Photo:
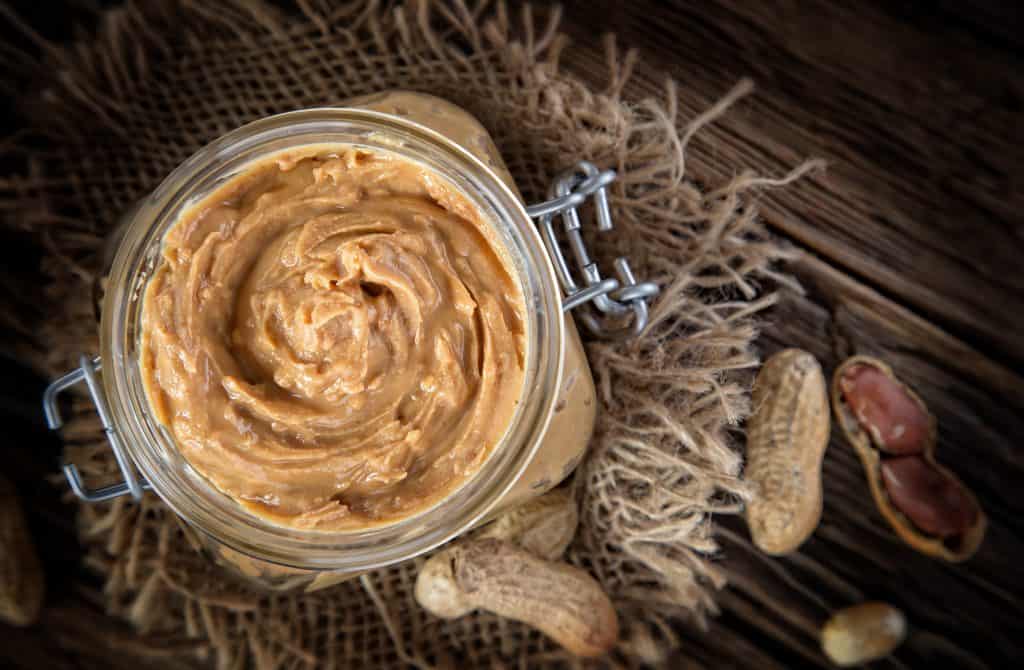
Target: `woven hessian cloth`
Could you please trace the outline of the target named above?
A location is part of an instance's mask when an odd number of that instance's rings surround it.
[[[300,107],[336,104],[349,97],[398,87],[447,97],[477,116],[491,133],[525,198],[540,201],[554,175],[584,157],[621,174],[610,192],[616,232],[592,241],[605,268],[616,255],[628,255],[638,275],[663,287],[643,336],[625,343],[586,342],[601,404],[595,436],[574,481],[582,524],[566,559],[590,571],[613,599],[622,623],[622,641],[607,663],[663,662],[678,644],[672,627],[703,625],[725,580],[715,558],[713,514],[737,514],[750,493],[742,480],[737,428],[748,412],[757,313],[774,302],[772,287],[789,281],[772,267],[788,253],[768,236],[757,218],[756,195],[763,187],[784,185],[811,167],[806,164],[779,179],[759,178],[731,165],[727,182],[702,181],[685,170],[686,147],[694,133],[750,88],[746,82],[698,119],[677,119],[677,87],[668,81],[661,100],[625,100],[622,92],[636,58],[607,41],[607,86],[596,91],[561,68],[557,10],[511,12],[502,4],[450,1],[337,5],[306,0],[289,11],[256,2],[134,3],[106,14],[97,35],[60,48],[34,38],[45,55],[23,104],[33,124],[3,145],[19,168],[0,179],[4,224],[29,232],[45,249],[45,320],[23,326],[20,351],[48,376],[74,368],[79,353],[99,351],[92,295],[103,264],[103,241],[123,213],[201,145],[249,121]],[[549,639],[521,624],[479,612],[450,622],[428,615],[411,596],[421,558],[309,595],[272,595],[235,585],[186,541],[178,519],[151,493],[140,504],[127,499],[78,507],[85,564],[104,578],[108,611],[135,624],[144,650],[195,654],[218,667],[537,667],[571,660]],[[78,396],[64,432],[67,455],[91,482],[113,477],[117,469],[90,403]],[[27,67],[12,56],[7,68]]]

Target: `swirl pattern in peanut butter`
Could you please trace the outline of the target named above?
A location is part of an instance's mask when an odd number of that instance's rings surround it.
[[[358,529],[405,518],[446,496],[477,471],[509,426],[522,389],[524,348],[522,294],[505,257],[475,207],[449,183],[430,170],[389,154],[324,147],[255,164],[185,212],[164,238],[161,260],[146,290],[143,305],[140,364],[150,406],[191,465],[219,489],[252,512],[285,526],[324,530]]]

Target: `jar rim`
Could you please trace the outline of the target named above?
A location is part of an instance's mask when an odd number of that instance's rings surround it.
[[[478,523],[516,483],[538,448],[553,414],[564,365],[565,326],[556,275],[541,238],[516,192],[468,149],[432,129],[402,117],[381,112],[349,107],[318,107],[283,113],[254,121],[210,142],[177,167],[139,206],[128,223],[111,265],[101,324],[101,351],[104,362],[103,381],[114,425],[133,462],[158,495],[178,516],[224,545],[258,559],[295,568],[358,572],[408,559],[440,545]],[[478,208],[511,261],[526,304],[526,350],[524,378],[515,417],[480,469],[437,504],[391,524],[355,531],[309,531],[279,525],[248,512],[193,469],[177,449],[170,434],[149,411],[137,359],[142,297],[149,279],[158,264],[164,237],[184,210],[245,169],[280,152],[315,145],[345,145],[398,155],[437,171]]]

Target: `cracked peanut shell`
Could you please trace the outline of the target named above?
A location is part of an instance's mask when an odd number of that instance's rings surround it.
[[[921,398],[897,378],[890,367],[880,360],[866,356],[854,356],[843,362],[833,374],[831,402],[841,433],[853,447],[863,466],[876,507],[900,538],[918,552],[952,562],[966,561],[978,550],[985,535],[987,520],[975,496],[954,473],[935,460],[937,428],[935,419]]]

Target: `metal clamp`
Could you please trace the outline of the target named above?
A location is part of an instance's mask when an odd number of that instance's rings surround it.
[[[584,241],[578,209],[589,198],[593,197],[598,230],[602,232],[612,230],[613,226],[606,187],[617,178],[614,170],[601,171],[589,161],[581,161],[560,176],[551,187],[550,200],[526,207],[528,215],[538,220],[544,242],[565,295],[563,301],[563,312],[587,304],[600,314],[589,311],[579,312],[579,317],[591,332],[600,337],[617,339],[639,334],[647,324],[649,313],[648,301],[661,291],[654,282],[637,282],[626,258],[618,257],[614,262],[616,278],[603,278]],[[566,239],[584,283],[577,283],[561,250],[553,223],[554,216],[561,216]],[[631,323],[611,325],[611,319],[621,321],[632,315]]]
[[[103,390],[96,373],[101,369],[101,357],[90,358],[83,355],[80,359],[80,367],[66,374],[50,384],[44,392],[43,407],[48,427],[52,430],[60,428],[64,424],[56,401],[60,393],[80,382],[85,381],[101,421],[105,433],[123,477],[125,481],[95,490],[86,487],[76,466],[70,462],[63,466],[63,471],[72,490],[79,498],[87,502],[99,502],[129,494],[136,500],[141,499],[144,491],[151,488],[149,483],[137,475],[113,426]]]

